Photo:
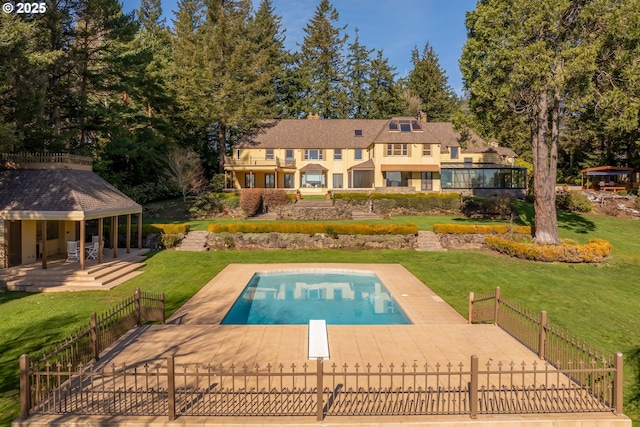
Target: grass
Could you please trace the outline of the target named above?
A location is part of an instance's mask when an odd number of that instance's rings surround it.
[[[536,263],[507,258],[487,251],[416,252],[406,251],[348,251],[312,250],[295,252],[295,262],[399,263],[403,265],[462,314],[466,315],[469,292],[485,293],[500,285],[503,296],[534,311],[546,310],[550,321],[608,352],[619,351],[625,353],[625,413],[634,419],[640,420],[638,370],[640,355],[640,288],[637,284],[640,272],[640,221],[559,213],[560,236],[583,243],[594,237],[606,239],[613,244],[612,258],[599,265],[575,265]],[[144,274],[108,292],[101,291],[47,294],[0,293],[0,368],[0,426],[7,426],[18,414],[18,358],[20,354],[37,350],[53,340],[68,335],[78,325],[87,323],[91,311],[103,312],[133,292],[136,287],[153,292],[165,292],[169,316],[229,263],[272,263],[292,261],[292,251],[246,252],[229,251],[194,253],[163,251],[149,257]],[[412,222],[422,229],[429,229],[436,222],[468,221],[462,218],[442,217],[400,217],[381,222],[403,223]],[[528,205],[522,205],[518,223],[529,223],[532,213]],[[195,226],[205,229],[209,221],[198,221]]]

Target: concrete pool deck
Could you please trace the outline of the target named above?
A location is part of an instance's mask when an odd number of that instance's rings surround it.
[[[181,364],[266,365],[270,363],[301,366],[308,362],[308,325],[220,325],[221,321],[254,273],[293,269],[334,269],[375,272],[413,323],[409,325],[370,326],[327,325],[331,364],[395,364],[459,364],[468,365],[472,354],[478,356],[480,365],[489,362],[541,363],[537,356],[496,325],[471,324],[405,268],[397,264],[292,264],[234,264],[227,266],[162,325],[147,325],[134,329],[117,342],[101,356],[98,366],[164,364],[167,356],[174,355],[176,365]],[[35,416],[23,422],[15,421],[13,427],[40,426],[127,426],[178,427],[195,425],[206,427],[217,425],[240,426],[284,425],[289,426],[368,426],[391,427],[407,425],[418,426],[469,426],[478,427],[501,426],[579,427],[632,426],[629,418],[608,413],[577,413],[573,414],[509,415],[483,415],[474,420],[466,416],[389,416],[327,417],[321,423],[310,417],[179,417],[174,421],[167,421],[166,417],[98,416]]]
[[[478,355],[480,361],[511,361],[531,363],[537,360],[537,356],[498,327],[491,325],[468,324],[466,319],[445,302],[400,264],[233,264],[226,267],[162,325],[147,326],[133,332],[100,360],[101,364],[138,364],[163,359],[170,354],[174,354],[176,363],[255,364],[263,365],[269,363],[300,364],[308,362],[308,325],[220,325],[222,319],[255,272],[269,272],[296,269],[300,270],[327,269],[374,272],[381,280],[413,323],[408,325],[328,325],[330,361],[338,364],[349,363],[437,363],[468,364],[472,354]]]

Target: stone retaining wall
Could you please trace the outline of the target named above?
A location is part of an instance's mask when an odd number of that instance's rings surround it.
[[[329,220],[350,219],[352,209],[348,206],[345,205],[341,206],[340,205],[329,207],[310,207],[298,206],[293,203],[287,205],[275,207],[271,209],[271,212],[276,212],[279,219],[291,219],[307,221],[316,220]]]
[[[206,243],[210,250],[266,250],[289,249],[367,249],[415,250],[417,237],[413,235],[340,235],[335,238],[325,234],[296,234],[274,233],[210,233]]]
[[[488,235],[478,234],[437,234],[440,240],[442,247],[446,249],[460,250],[463,249],[481,249],[485,247],[484,242]]]

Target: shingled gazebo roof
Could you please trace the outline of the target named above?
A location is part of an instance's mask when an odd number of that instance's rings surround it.
[[[90,170],[58,169],[20,169],[0,170],[0,217],[10,220],[87,220],[105,217],[141,213],[142,207]]]

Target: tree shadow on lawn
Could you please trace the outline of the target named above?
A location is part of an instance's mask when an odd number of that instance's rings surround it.
[[[560,228],[580,234],[586,234],[595,231],[596,227],[595,223],[578,214],[561,210],[557,210],[558,226]],[[535,223],[535,212],[532,204],[519,201],[514,202],[517,212],[516,220],[513,222],[519,225],[529,225],[533,226]]]

